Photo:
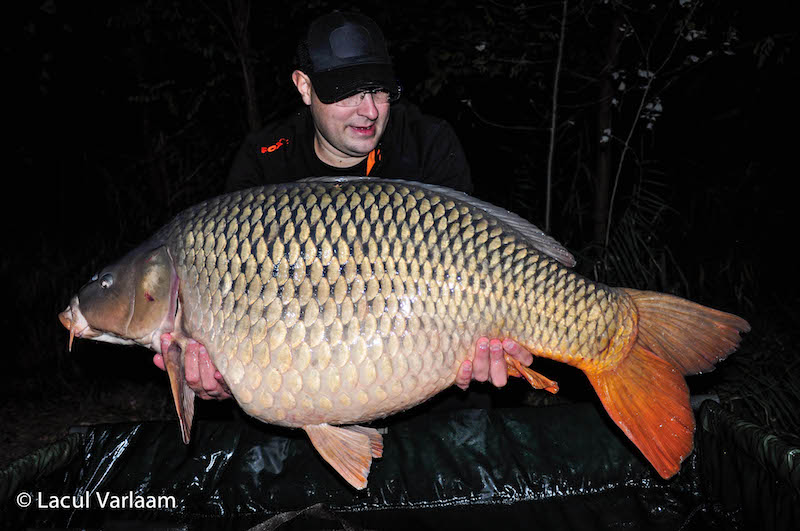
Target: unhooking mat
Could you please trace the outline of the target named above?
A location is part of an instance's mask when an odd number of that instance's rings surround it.
[[[482,410],[471,409],[406,416],[376,424],[385,427],[383,457],[374,461],[366,490],[354,491],[320,458],[302,432],[268,426],[249,419],[234,421],[197,421],[190,445],[181,443],[177,422],[95,425],[19,462],[0,474],[0,509],[4,528],[223,529],[487,529],[609,530],[613,529],[686,530],[731,529],[709,507],[714,506],[700,491],[695,457],[688,458],[680,475],[667,482],[658,477],[639,453],[593,403],[582,403],[547,407]]]

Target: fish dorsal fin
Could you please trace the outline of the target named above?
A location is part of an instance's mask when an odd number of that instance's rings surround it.
[[[569,267],[573,267],[576,262],[572,254],[556,240],[534,225],[520,216],[514,213],[492,204],[475,198],[463,192],[439,185],[411,181],[388,179],[379,179],[367,177],[315,177],[303,179],[297,182],[312,182],[338,184],[354,184],[360,182],[378,182],[397,185],[405,185],[411,187],[416,187],[466,203],[475,208],[483,211],[499,220],[518,233],[532,244],[539,251],[551,257]]]
[[[359,426],[337,427],[326,424],[308,425],[303,427],[315,448],[326,461],[352,486],[359,490],[365,488],[373,457],[380,457],[382,453],[382,437],[376,430]]]

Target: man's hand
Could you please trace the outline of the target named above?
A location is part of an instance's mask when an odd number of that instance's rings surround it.
[[[186,382],[199,398],[206,399],[224,400],[232,396],[224,379],[211,360],[205,347],[194,340],[190,340],[186,348],[184,361]],[[161,369],[166,370],[162,354],[156,354],[153,358],[154,364]]]
[[[473,361],[465,360],[460,367],[455,384],[463,390],[467,389],[472,379],[482,382],[488,381],[497,387],[502,387],[506,385],[508,377],[507,370],[507,364],[504,357],[506,353],[518,360],[525,367],[529,366],[533,360],[532,354],[510,338],[503,341],[496,339],[490,340],[484,336],[478,340]]]

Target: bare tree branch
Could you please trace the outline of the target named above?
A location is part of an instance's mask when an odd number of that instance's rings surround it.
[[[551,197],[553,174],[553,162],[555,147],[555,139],[557,124],[557,104],[560,74],[566,30],[566,23],[568,7],[568,0],[563,0],[563,6],[561,22],[561,28],[558,52],[554,76],[554,81],[552,95],[552,105],[550,135],[550,143],[547,163],[546,186],[545,232],[549,232],[550,228],[550,217],[552,197]]]

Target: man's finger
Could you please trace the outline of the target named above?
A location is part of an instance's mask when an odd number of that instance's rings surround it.
[[[215,373],[215,379],[218,381],[223,392],[222,397],[227,398],[231,397],[230,389],[221,373],[217,370]]]
[[[483,337],[478,340],[472,365],[472,378],[483,383],[489,379],[489,369],[490,365],[489,354],[489,342],[488,338]]]
[[[533,360],[532,354],[518,343],[511,339],[505,339],[502,345],[505,352],[509,354],[520,362],[524,366],[528,366],[532,364]]]
[[[203,388],[213,396],[216,396],[211,392],[216,392],[220,390],[219,382],[215,379],[216,368],[211,361],[207,351],[205,347],[201,345],[197,352],[198,363],[201,381]]]
[[[468,387],[472,378],[473,371],[472,370],[472,364],[469,360],[465,360],[461,365],[457,374],[455,385],[465,391]]]
[[[490,361],[490,381],[497,387],[502,387],[506,385],[507,381],[507,364],[504,358],[503,343],[499,340],[495,339],[490,341],[489,345]]]
[[[185,350],[184,368],[185,378],[190,387],[197,393],[201,383],[201,377],[198,364],[198,358],[196,344],[190,342],[187,346]]]

